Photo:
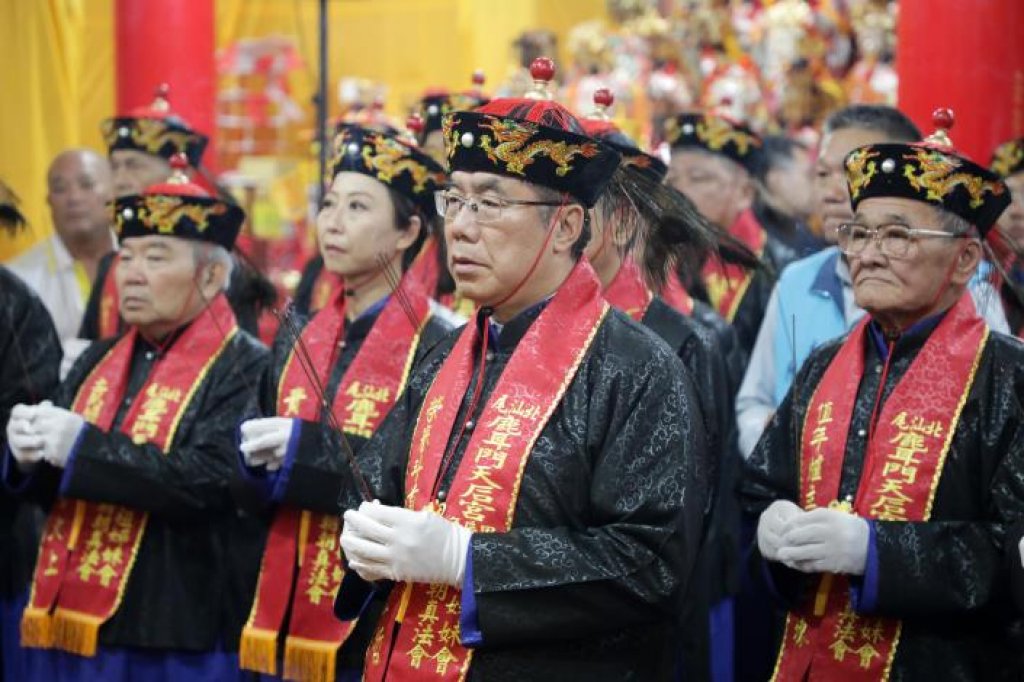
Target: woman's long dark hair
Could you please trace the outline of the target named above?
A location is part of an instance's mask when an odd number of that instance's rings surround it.
[[[415,242],[403,252],[401,265],[403,273],[412,265],[422,248],[428,234],[437,234],[437,221],[426,216],[422,208],[417,205],[411,198],[389,187],[388,191],[394,208],[395,222],[395,229],[404,232],[410,229],[412,217],[419,217],[421,225],[420,232]]]

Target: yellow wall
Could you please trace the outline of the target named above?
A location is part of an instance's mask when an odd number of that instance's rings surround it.
[[[98,121],[114,113],[113,0],[3,0],[0,4],[0,84],[4,105],[0,112],[0,174],[22,198],[24,211],[32,224],[32,232],[13,242],[0,237],[0,261],[52,230],[45,204],[45,173],[49,160],[62,149],[82,145],[102,148]],[[569,27],[584,20],[605,16],[605,0],[333,0],[329,1],[331,97],[335,97],[337,80],[345,75],[363,77],[390,83],[389,112],[401,114],[429,86],[468,88],[470,73],[477,68],[485,69],[491,88],[505,78],[514,60],[510,42],[524,29],[544,27],[560,35],[559,63],[565,65],[564,38]],[[295,99],[306,103],[315,89],[318,46],[317,12],[319,3],[314,0],[216,0],[217,44],[221,47],[239,38],[283,34],[295,35],[308,69],[292,77]]]
[[[0,3],[0,97],[4,98],[0,112],[0,175],[22,199],[22,209],[30,223],[30,229],[13,241],[0,236],[0,261],[52,231],[45,202],[45,174],[50,159],[63,149],[77,146],[104,147],[98,129],[100,119],[111,114],[114,101],[112,0],[7,0]]]

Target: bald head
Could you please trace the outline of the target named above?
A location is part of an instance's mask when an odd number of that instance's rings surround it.
[[[113,198],[110,167],[106,158],[90,149],[72,149],[61,152],[52,162],[47,173],[47,198],[56,232],[68,247],[74,244],[108,238],[112,216],[112,210],[109,205]]]

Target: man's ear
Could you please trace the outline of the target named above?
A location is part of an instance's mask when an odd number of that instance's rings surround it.
[[[552,252],[557,253],[570,252],[583,232],[586,211],[580,204],[568,204],[555,209],[555,213],[558,217],[558,223],[554,227],[554,233],[551,240],[552,244]]]
[[[201,278],[201,287],[205,297],[210,298],[226,288],[227,269],[225,264],[218,260],[216,260],[203,265],[204,273]]]
[[[959,250],[951,279],[954,284],[966,286],[972,279],[983,257],[983,253],[980,240],[976,238],[967,239],[966,245]]]

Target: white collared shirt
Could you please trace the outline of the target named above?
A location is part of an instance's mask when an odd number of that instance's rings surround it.
[[[73,259],[59,237],[55,233],[34,246],[7,264],[39,297],[49,312],[62,342],[77,338],[84,312],[91,288],[91,283],[83,266]]]

